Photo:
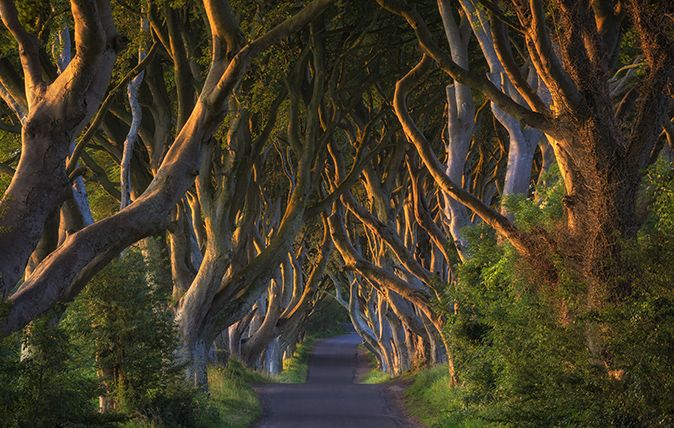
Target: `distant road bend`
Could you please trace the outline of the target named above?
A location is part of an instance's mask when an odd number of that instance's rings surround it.
[[[317,341],[310,354],[307,384],[268,384],[260,385],[255,388],[260,397],[264,413],[253,427],[257,428],[410,428],[415,427],[401,412],[384,385],[367,385],[355,383],[358,363],[357,349],[360,339],[356,333]]]

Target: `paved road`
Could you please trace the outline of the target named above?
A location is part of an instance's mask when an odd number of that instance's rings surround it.
[[[254,426],[260,428],[387,428],[413,427],[398,410],[385,386],[381,385],[364,385],[354,383],[358,366],[357,345],[361,342],[356,333],[317,341],[309,357],[308,379],[306,384],[269,384],[259,385],[255,389],[260,397],[264,413]]]

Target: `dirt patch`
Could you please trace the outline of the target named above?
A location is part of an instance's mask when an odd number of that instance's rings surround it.
[[[385,384],[387,397],[392,407],[396,409],[399,414],[403,415],[406,419],[407,424],[406,428],[424,428],[420,421],[408,412],[405,403],[405,391],[412,382],[409,380],[403,380],[397,379]]]

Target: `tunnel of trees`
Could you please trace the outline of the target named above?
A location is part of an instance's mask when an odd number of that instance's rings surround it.
[[[432,366],[446,367],[446,381],[466,412],[498,426],[665,426],[674,425],[674,102],[674,7],[662,0],[0,0],[0,243],[0,424],[8,427],[111,423],[137,417],[171,426],[193,426],[209,387],[207,367],[233,363],[271,375],[278,374],[314,325],[349,320],[382,371],[394,376]]]

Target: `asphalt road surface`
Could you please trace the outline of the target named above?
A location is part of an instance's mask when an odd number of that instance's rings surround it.
[[[405,418],[385,385],[367,385],[355,383],[359,360],[357,350],[360,339],[356,333],[322,340],[316,342],[309,356],[309,366],[307,384],[266,384],[255,387],[261,401],[263,412],[261,417],[253,427],[262,428],[410,428],[415,426]]]

